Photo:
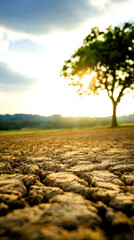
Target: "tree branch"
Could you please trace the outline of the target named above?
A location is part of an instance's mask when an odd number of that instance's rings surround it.
[[[124,85],[120,92],[117,98],[116,102],[119,103],[122,96],[123,96],[123,92],[125,88],[125,87]]]

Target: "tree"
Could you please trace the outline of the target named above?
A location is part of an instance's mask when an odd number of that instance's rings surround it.
[[[90,33],[83,41],[83,45],[77,49],[70,59],[66,61],[62,68],[61,75],[70,80],[70,85],[77,86],[77,91],[80,95],[85,94],[90,95],[91,93],[96,94],[100,94],[100,90],[105,90],[112,102],[113,108],[112,120],[111,127],[117,127],[116,110],[117,106],[121,99],[124,94],[129,90],[129,92],[134,90],[134,24],[129,23],[125,23],[122,28],[109,26],[104,32],[100,31],[98,27],[93,28]],[[89,76],[86,90],[83,81],[85,75]]]

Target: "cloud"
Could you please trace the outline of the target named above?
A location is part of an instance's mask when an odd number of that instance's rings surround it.
[[[23,91],[31,88],[31,87],[35,81],[36,80],[29,77],[25,76],[24,76],[18,73],[11,70],[8,66],[8,65],[3,62],[0,62],[0,92],[10,92]]]
[[[99,13],[99,9],[91,4],[89,0],[32,0],[25,0],[21,1],[15,0],[1,0],[0,7],[0,21],[1,25],[14,30],[30,33],[43,34],[50,31],[58,29],[69,29],[73,28],[77,26],[81,23]]]
[[[128,5],[132,5],[132,0],[109,0],[111,1],[103,0],[18,0],[0,0],[0,25],[9,29],[25,33],[36,34],[45,34],[53,31],[60,30],[68,30],[73,29],[86,21],[87,21],[96,17],[102,16],[105,14],[111,14],[113,5],[115,6],[115,10],[120,12],[123,5],[124,4]],[[130,15],[130,20],[132,17]]]
[[[34,34],[45,34],[53,31],[60,30],[67,30],[73,29],[86,21],[94,18],[100,16],[102,16],[107,13],[111,15],[112,7],[114,6],[118,8],[118,11],[121,11],[121,7],[125,4],[128,5],[132,5],[132,0],[109,0],[111,1],[103,0],[18,0],[0,0],[0,25],[9,29],[11,29],[16,31]]]

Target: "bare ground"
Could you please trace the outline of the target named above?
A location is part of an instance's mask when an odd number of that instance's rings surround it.
[[[121,129],[81,130],[47,133],[32,134],[5,136],[0,136],[0,234],[0,239],[5,240],[13,239],[24,240],[104,240],[108,239],[119,240],[134,240],[134,128],[123,128]]]

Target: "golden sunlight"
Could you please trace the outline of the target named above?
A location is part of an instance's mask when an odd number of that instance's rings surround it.
[[[86,90],[88,89],[90,82],[96,74],[95,72],[90,73],[92,74],[84,75],[85,76],[81,79],[81,83],[83,84],[83,89]]]

